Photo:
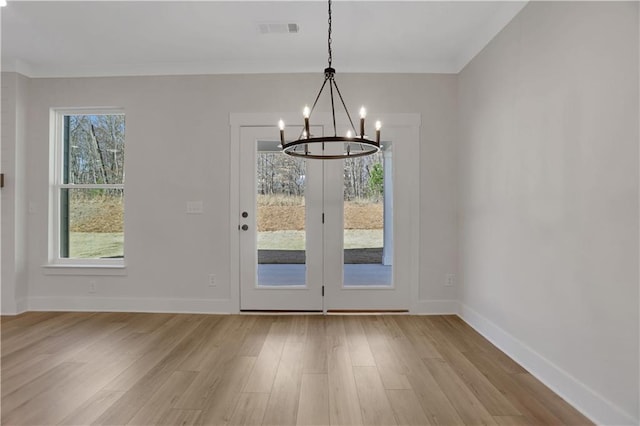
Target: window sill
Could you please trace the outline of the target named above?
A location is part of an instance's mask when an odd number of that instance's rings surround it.
[[[126,265],[118,265],[83,264],[46,264],[42,266],[45,275],[73,275],[96,276],[123,276],[127,275]]]

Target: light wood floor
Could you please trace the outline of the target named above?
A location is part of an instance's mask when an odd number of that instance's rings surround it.
[[[119,313],[53,313],[33,312],[14,317],[2,317],[1,413],[2,425],[169,424],[358,425],[496,424],[501,425],[587,425],[589,421],[455,316],[282,316],[141,314]]]

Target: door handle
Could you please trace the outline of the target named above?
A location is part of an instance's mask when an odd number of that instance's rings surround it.
[[[241,227],[241,228],[243,231],[247,231],[249,228],[247,224],[243,224]]]

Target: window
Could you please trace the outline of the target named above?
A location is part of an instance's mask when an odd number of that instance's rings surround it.
[[[57,110],[53,112],[53,168],[54,172],[51,198],[52,226],[50,250],[50,259],[53,263],[64,264],[122,265],[124,257],[124,196],[125,114],[120,110],[86,110]]]

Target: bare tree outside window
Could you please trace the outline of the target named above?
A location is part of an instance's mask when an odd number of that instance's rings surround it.
[[[62,148],[63,152],[63,164],[59,171],[61,184],[59,188],[60,208],[60,258],[123,258],[124,231],[125,119],[124,114],[66,114],[62,116],[63,122]]]

